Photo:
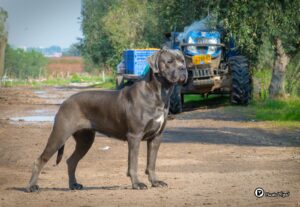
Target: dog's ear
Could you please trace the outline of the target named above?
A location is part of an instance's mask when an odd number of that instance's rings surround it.
[[[158,51],[156,52],[147,58],[147,62],[149,63],[150,67],[154,73],[158,73],[159,71],[158,64],[158,60],[160,52],[161,51]]]

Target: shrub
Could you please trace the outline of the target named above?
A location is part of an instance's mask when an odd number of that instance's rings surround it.
[[[31,51],[27,52],[22,49],[15,49],[8,46],[6,49],[5,60],[5,65],[4,74],[9,77],[12,78],[24,79],[35,78],[43,76],[46,72],[45,67],[46,69],[47,59],[40,53],[35,51]]]

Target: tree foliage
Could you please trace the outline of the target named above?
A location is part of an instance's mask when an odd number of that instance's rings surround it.
[[[122,51],[127,48],[150,47],[160,47],[163,42],[163,36],[165,32],[170,32],[176,27],[177,31],[182,31],[184,27],[208,15],[214,16],[217,22],[224,27],[227,34],[227,38],[234,38],[238,48],[250,59],[251,65],[260,68],[267,66],[274,67],[275,41],[278,37],[281,41],[285,52],[292,57],[299,51],[300,39],[300,17],[299,12],[300,4],[300,0],[267,0],[263,1],[241,0],[234,0],[230,1],[222,0],[118,0],[83,0],[82,15],[82,26],[84,37],[82,41],[83,54],[94,64],[99,65],[114,65],[120,60]]]
[[[6,20],[8,16],[7,12],[5,10],[0,7],[0,38],[2,38],[5,34],[6,36],[6,27],[5,29],[6,25]]]
[[[242,49],[245,54],[247,54],[254,63],[258,63],[259,58],[264,56],[259,55],[259,51],[263,48],[260,46],[264,46],[270,42],[273,49],[274,47],[276,38],[280,38],[283,42],[284,48],[287,53],[291,55],[294,55],[299,46],[300,41],[299,36],[300,35],[299,30],[300,19],[298,14],[300,6],[300,0],[270,0],[262,1],[240,0],[236,0],[234,1],[229,1],[228,3],[220,2],[220,18],[224,17],[224,25],[227,30],[236,40],[238,46]]]
[[[5,76],[21,79],[35,78],[40,77],[46,73],[45,66],[46,68],[47,60],[41,53],[34,51],[27,52],[22,49],[14,49],[9,46],[6,48],[5,63]]]
[[[76,43],[72,44],[66,51],[63,51],[62,55],[65,56],[81,56],[81,47],[80,43]]]
[[[7,12],[0,7],[0,77],[2,76],[4,65],[5,50],[7,42],[7,36],[6,25],[6,21],[8,16]]]
[[[104,27],[106,32],[108,33],[109,39],[113,47],[119,52],[125,47],[131,48],[136,46],[145,47],[149,47],[147,40],[144,36],[146,27],[150,27],[153,25],[147,25],[147,18],[148,14],[147,9],[147,4],[144,2],[140,4],[135,0],[126,0],[122,1],[119,1],[108,13],[104,19]]]
[[[209,15],[217,13],[219,1],[213,0],[164,0],[162,1],[158,0],[154,0],[157,8],[157,14],[159,18],[160,31],[168,32],[172,31],[175,26],[177,31],[183,31],[184,27],[189,25],[195,21],[203,18]]]
[[[188,24],[192,23],[196,19],[205,16],[201,11],[202,7],[206,12],[209,5],[209,1],[181,0],[167,0],[163,1],[155,0],[115,0],[111,1],[107,0],[83,0],[82,11],[82,28],[84,36],[82,40],[82,51],[87,61],[97,66],[104,65],[114,65],[119,62],[124,49],[129,48],[160,47],[163,40],[163,33],[171,31],[174,26],[181,29]]]
[[[300,83],[299,78],[300,80],[300,51],[291,59],[290,63],[287,68],[286,80],[286,89],[289,94],[295,94],[299,96],[300,96]]]
[[[85,37],[81,40],[82,48],[82,53],[86,60],[88,64],[91,64],[97,66],[102,66],[108,63],[108,61],[114,53],[114,50],[108,38],[108,35],[104,29],[103,24],[104,26],[103,20],[111,6],[115,3],[115,0],[82,0],[82,13],[81,17],[82,25],[82,30]]]

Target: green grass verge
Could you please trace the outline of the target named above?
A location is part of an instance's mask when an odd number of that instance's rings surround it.
[[[207,97],[203,96],[199,94],[191,94],[187,95],[184,95],[184,104],[187,106],[193,106],[197,107],[208,106],[229,105],[229,96],[227,95],[210,95]]]
[[[256,114],[256,118],[257,120],[270,121],[295,121],[299,122],[300,120],[300,98],[296,97],[292,97],[294,98],[275,100],[268,99],[263,101],[254,101],[252,105],[252,107],[254,107]]]
[[[249,117],[249,118],[261,121],[271,121],[274,125],[279,126],[285,127],[294,126],[300,126],[300,97],[293,97],[285,99],[276,100],[272,100],[265,97],[265,99],[253,100],[248,107],[231,105],[229,100],[229,96],[211,95],[207,98],[200,95],[185,95],[184,102],[185,106],[200,107],[210,107],[227,106],[225,110],[229,113],[242,113]]]
[[[1,86],[5,87],[24,86],[36,87],[49,86],[65,86],[69,85],[73,83],[88,83],[91,85],[98,87],[111,89],[115,87],[115,83],[114,78],[113,76],[106,76],[105,82],[103,81],[102,76],[91,75],[83,74],[73,74],[72,76],[65,78],[60,78],[48,77],[47,79],[41,80],[34,80],[36,79],[30,80],[8,80],[1,82]]]
[[[94,85],[95,87],[107,89],[115,89],[116,87],[115,78],[111,76],[111,77],[106,78],[106,81],[104,82],[98,83]]]
[[[196,102],[201,101],[204,99],[202,96],[197,94],[198,95],[185,95],[184,98],[184,103]]]

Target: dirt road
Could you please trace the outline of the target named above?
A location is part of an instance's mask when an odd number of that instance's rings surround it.
[[[33,162],[43,150],[52,126],[51,121],[61,102],[67,97],[74,93],[86,89],[78,88],[48,88],[36,89],[24,88],[0,88],[0,206],[79,206],[83,207],[98,206],[235,206],[300,206],[300,127],[290,130],[274,126],[267,122],[256,122],[251,116],[245,115],[245,109],[220,106],[213,108],[194,109],[177,116],[174,120],[170,120],[163,135],[164,139],[160,149],[157,164],[157,173],[160,178],[168,183],[169,187],[164,189],[150,188],[145,191],[132,190],[129,178],[126,177],[127,161],[127,143],[107,138],[99,134],[92,148],[79,165],[77,173],[78,181],[84,185],[84,190],[78,191],[68,191],[66,161],[74,148],[74,142],[71,138],[67,141],[63,161],[60,165],[54,167],[55,159],[51,159],[41,174],[39,182],[41,189],[39,193],[25,193],[24,189],[31,174],[31,167]],[[147,177],[144,173],[146,161],[146,146],[144,142],[140,148],[139,171],[140,179],[148,184]],[[262,187],[266,192],[278,192],[289,193],[287,197],[268,197],[256,198],[253,191],[258,187]]]

